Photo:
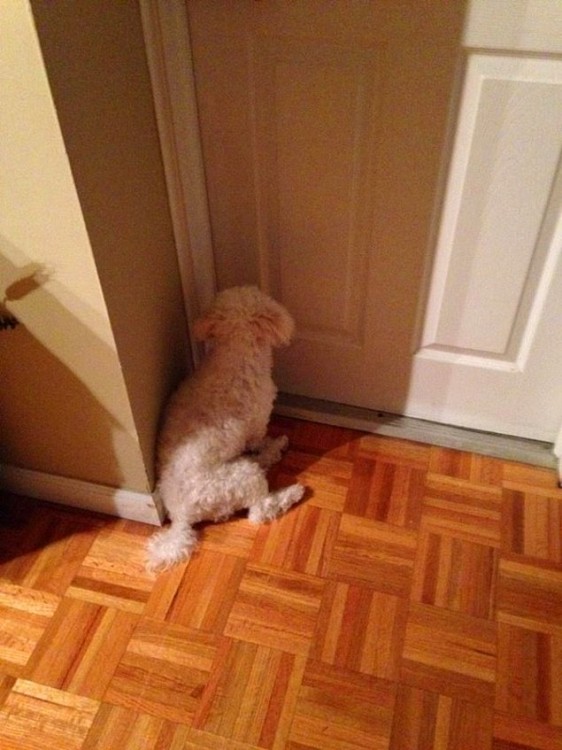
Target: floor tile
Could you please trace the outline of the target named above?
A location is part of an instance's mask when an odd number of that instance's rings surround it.
[[[271,474],[271,487],[275,489],[286,486],[298,481],[306,487],[305,501],[300,505],[312,505],[330,510],[342,512],[348,492],[353,466],[352,462],[348,460],[289,450],[283,458],[282,464],[274,468]]]
[[[498,560],[498,551],[492,547],[471,542],[444,534],[438,534],[424,529],[419,538],[419,546],[414,571],[412,590],[412,600],[445,608],[483,618],[493,618],[496,588]]]
[[[465,480],[478,484],[501,486],[503,478],[503,461],[492,457],[465,452],[459,450],[434,446],[430,450],[429,472]]]
[[[245,571],[245,561],[238,557],[201,548],[181,571],[183,575],[175,577],[175,586],[169,586],[167,592],[155,591],[146,605],[145,615],[155,618],[208,632],[222,633],[227,621]]]
[[[344,513],[330,560],[325,568],[325,574],[329,577],[351,583],[366,584],[383,593],[405,596],[409,595],[416,551],[417,539],[415,532]]]
[[[357,458],[362,458],[399,465],[404,465],[423,470],[428,470],[431,451],[431,447],[426,444],[375,435],[364,435],[359,441],[357,451]]]
[[[248,521],[247,514],[244,512],[222,523],[214,523],[202,524],[200,528],[200,550],[211,551],[246,559],[251,552],[259,526]]]
[[[402,598],[377,592],[369,588],[331,581],[326,588],[318,620],[311,657],[317,661],[390,680],[398,680],[400,663],[408,611],[408,601]]]
[[[542,490],[559,498],[562,499],[562,488],[559,487],[557,473],[550,469],[532,465],[506,461],[503,467],[503,488],[524,491],[531,489],[535,492]]]
[[[28,664],[25,676],[32,681],[80,695],[101,700],[133,633],[138,620],[137,615],[73,599],[64,599],[46,628]]]
[[[498,636],[498,676],[495,705],[496,709],[513,717],[524,717],[553,725],[562,727],[562,635],[558,636],[549,633],[539,632],[500,622]]]
[[[497,712],[494,715],[493,740],[493,750],[559,750],[562,746],[562,727],[557,727],[519,716],[514,716]]]
[[[548,561],[562,565],[562,498],[536,493],[529,487],[529,491],[511,490],[504,490],[503,547],[504,552]]]
[[[298,512],[289,513],[270,524],[260,526],[249,558],[252,563],[267,565],[312,575],[320,575],[330,557],[339,527],[340,514],[334,511],[305,504]]]
[[[293,654],[308,654],[320,607],[324,584],[322,580],[314,577],[263,566],[250,565],[243,576],[238,593],[225,628],[225,634],[231,637],[266,646],[280,649]]]
[[[194,726],[220,736],[230,738],[234,741],[271,749],[276,742],[279,746],[287,736],[290,728],[306,660],[302,657],[250,643],[230,640],[222,651],[206,690],[194,722]],[[244,711],[245,706],[252,706],[252,711]]]
[[[381,750],[389,748],[396,689],[394,683],[315,662],[310,662],[304,674],[287,747],[293,750],[300,748],[312,748],[320,750],[342,748],[361,748],[367,750]]]
[[[498,580],[497,603],[497,616],[499,621],[539,630],[544,630],[562,635],[562,567],[537,560],[527,561],[517,556],[503,555],[500,561]]]
[[[23,675],[27,664],[56,611],[60,601],[59,597],[49,593],[20,586],[0,579],[0,671],[18,677]]]
[[[59,595],[63,594],[100,529],[113,523],[114,519],[50,505],[47,514],[27,499],[10,495],[3,495],[0,507],[0,578],[30,588],[35,588]]]
[[[493,709],[489,706],[468,703],[461,700],[406,686],[399,686],[394,716],[390,750],[489,750],[492,745]]]
[[[91,547],[67,592],[68,596],[109,607],[137,613],[142,613],[154,582],[154,576],[146,572],[146,541],[151,529],[147,526],[145,535],[137,535],[116,529],[102,530]]]
[[[289,434],[290,448],[331,458],[352,460],[355,455],[357,444],[361,436],[361,432],[342,427],[333,426],[306,421],[292,420],[292,429]]]
[[[65,692],[20,679],[16,683],[0,710],[0,746],[5,750],[80,750],[99,707],[98,702],[84,697],[71,695]]]
[[[153,620],[145,619],[139,623],[117,668],[104,697],[105,702],[164,718],[177,723],[190,724],[208,680],[218,646],[217,637],[202,632]]]
[[[362,458],[355,460],[344,512],[407,528],[418,528],[421,516],[426,474],[424,470],[409,466]]]
[[[442,533],[476,543],[499,548],[501,543],[503,497],[500,487],[476,484],[450,477],[429,474],[426,481],[422,519],[422,528],[438,533]]]
[[[423,604],[411,603],[403,653],[401,680],[404,684],[480,704],[490,705],[494,700],[496,673],[496,626],[493,622]]]

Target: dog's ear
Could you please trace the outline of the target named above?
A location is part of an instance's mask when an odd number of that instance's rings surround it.
[[[272,346],[277,347],[289,344],[294,333],[295,327],[294,321],[287,311],[280,305],[272,301],[266,310],[261,311],[252,321],[252,323],[257,332],[258,337],[262,338],[269,342]]]
[[[203,317],[196,320],[193,325],[193,333],[196,341],[205,341],[219,337],[224,333],[224,329],[227,324],[227,322],[222,314],[212,311]]]
[[[289,344],[295,328],[292,317],[282,305],[252,287],[226,290],[218,295],[214,305],[205,315],[195,321],[193,328],[194,338],[199,341],[226,339],[247,332],[253,332],[257,340],[275,347]]]

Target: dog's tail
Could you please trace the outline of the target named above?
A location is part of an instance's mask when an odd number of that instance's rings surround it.
[[[152,536],[147,545],[147,569],[151,572],[164,570],[188,558],[197,542],[197,535],[194,529],[185,522],[175,521],[169,527],[158,532]]]

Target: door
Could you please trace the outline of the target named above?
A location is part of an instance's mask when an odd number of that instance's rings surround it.
[[[288,392],[469,427],[553,441],[562,422],[562,357],[558,342],[562,328],[562,210],[562,60],[549,54],[559,37],[551,31],[560,14],[541,19],[531,8],[525,19],[501,18],[502,2],[473,0],[467,13],[461,0],[445,3],[345,1],[243,2],[189,0],[187,7],[218,287],[257,282],[284,303],[297,319],[297,341],[278,357],[277,383]]]

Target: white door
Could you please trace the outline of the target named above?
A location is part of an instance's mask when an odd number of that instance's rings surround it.
[[[474,0],[466,14],[463,2],[421,3],[417,0],[394,3],[309,0],[302,2],[189,0],[187,4],[218,287],[257,282],[286,304],[297,320],[298,340],[279,357],[277,380],[284,391],[448,423],[553,441],[562,422],[562,269],[560,262],[562,243],[562,58],[551,55],[562,38],[562,7],[557,0],[542,0],[513,4],[495,0]]]

